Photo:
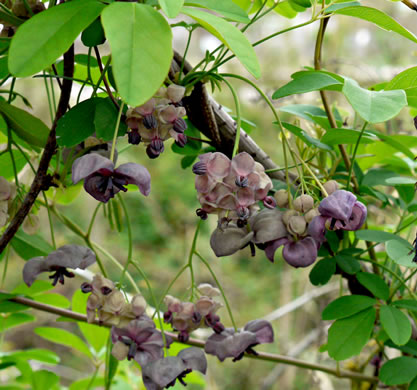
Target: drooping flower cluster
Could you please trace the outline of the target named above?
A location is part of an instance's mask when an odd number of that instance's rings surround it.
[[[105,278],[101,275],[95,275],[93,279],[92,283],[83,283],[81,288],[84,293],[91,293],[88,298],[87,303],[87,321],[91,323],[94,322],[97,316],[100,323],[106,323],[122,327],[127,325],[133,320],[142,316],[145,312],[146,306],[146,302],[142,295],[138,294],[132,297],[131,302],[127,302],[122,292],[115,287],[114,283],[110,280]]]
[[[356,230],[360,229],[366,218],[367,211],[365,206],[357,200],[355,195],[347,191],[339,190],[336,182],[330,181],[325,184],[325,189],[330,195],[322,200],[316,209],[314,199],[309,195],[302,195],[292,200],[292,208],[288,209],[289,201],[289,193],[284,190],[277,191],[274,196],[278,208],[266,208],[253,214],[248,220],[248,226],[243,228],[236,224],[222,221],[212,234],[210,242],[212,249],[218,257],[232,254],[248,245],[254,249],[254,245],[265,251],[267,258],[273,262],[276,250],[283,245],[282,256],[287,263],[295,267],[306,267],[310,265],[316,260],[320,246],[325,240],[326,228],[330,230]]]
[[[193,171],[196,175],[195,186],[198,193],[198,198],[202,207],[197,210],[197,214],[203,219],[207,219],[207,214],[217,214],[221,220],[224,216],[229,221],[233,221],[240,227],[244,226],[250,217],[259,210],[258,202],[262,200],[266,208],[275,208],[275,200],[267,195],[272,186],[272,182],[266,174],[262,165],[256,162],[248,153],[244,152],[238,154],[231,160],[225,155],[219,152],[207,153],[199,156],[200,161],[193,165]]]
[[[267,343],[272,343],[274,340],[274,333],[271,324],[265,320],[253,320],[246,324],[242,330],[235,331],[233,328],[228,328],[220,333],[215,333],[208,338],[205,345],[205,352],[212,355],[217,356],[220,361],[224,361],[228,357],[232,357],[234,362],[241,359],[244,355],[245,352],[256,355],[258,353],[252,349],[257,345]]]
[[[8,182],[4,177],[0,176],[0,227],[5,226],[9,218],[9,212],[12,202],[16,195],[16,190],[14,184]]]
[[[77,268],[84,269],[93,264],[96,260],[95,254],[88,248],[76,245],[66,245],[59,248],[55,251],[51,253],[46,257],[36,257],[27,261],[23,269],[23,281],[30,287],[40,273],[46,272],[50,272],[54,273],[48,278],[53,279],[52,285],[55,285],[59,282],[64,285],[64,277],[73,278],[74,274],[66,268],[77,269]]]
[[[183,118],[186,114],[185,108],[181,106],[181,101],[184,96],[185,88],[179,85],[171,84],[167,88],[161,87],[153,98],[142,105],[128,110],[126,122],[130,130],[128,134],[129,143],[134,144],[144,143],[146,147],[146,153],[152,159],[158,157],[164,150],[164,141],[172,137],[178,146],[184,147],[187,142],[187,138],[184,133],[187,128],[187,125]]]
[[[203,326],[212,328],[214,332],[219,333],[223,331],[224,327],[220,321],[220,317],[215,313],[223,305],[213,299],[220,295],[220,291],[208,284],[200,284],[197,289],[202,294],[196,302],[182,302],[178,299],[168,295],[165,297],[164,302],[167,306],[167,310],[164,314],[164,321],[170,324],[174,330],[179,332],[179,340],[184,342],[188,340],[191,332]]]
[[[92,153],[83,156],[75,160],[72,167],[72,181],[75,184],[84,179],[84,189],[97,200],[106,203],[120,191],[127,191],[126,185],[133,184],[137,186],[143,195],[148,196],[150,192],[150,184],[151,178],[147,169],[141,165],[134,163],[126,163],[121,165],[115,169],[114,164],[111,160],[96,153]]]

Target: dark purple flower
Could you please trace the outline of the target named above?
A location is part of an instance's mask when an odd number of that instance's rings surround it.
[[[23,269],[23,281],[30,287],[40,273],[45,272],[54,272],[49,278],[53,280],[54,287],[58,281],[62,284],[64,284],[64,277],[74,277],[73,273],[68,271],[67,268],[74,269],[85,269],[96,261],[95,254],[88,248],[76,245],[66,245],[51,253],[46,257],[36,257],[27,261]]]
[[[356,202],[356,196],[350,192],[343,190],[338,190],[333,193],[321,201],[318,209],[321,215],[327,217],[331,218],[335,220],[333,223],[337,222],[337,220],[341,221],[342,225],[348,221],[352,213],[353,206]]]
[[[283,259],[290,265],[296,267],[307,267],[313,263],[317,259],[318,243],[311,237],[308,236],[300,240],[296,241],[286,238],[282,238],[268,243],[265,249],[265,253],[268,259],[272,262],[274,262],[274,256],[276,251],[280,246],[284,245],[283,252]]]
[[[194,346],[180,351],[176,357],[172,356],[154,361],[142,367],[142,375],[144,384],[147,390],[159,390],[173,386],[175,385],[177,379],[182,385],[186,386],[184,379],[186,375],[193,371],[198,371],[205,374],[207,370],[207,361],[204,352]]]
[[[347,223],[342,229],[344,230],[355,231],[361,228],[361,227],[364,223],[367,216],[367,209],[365,205],[364,205],[360,202],[356,202],[354,206],[353,205],[352,213]]]
[[[88,154],[75,160],[72,169],[72,181],[75,184],[84,179],[84,187],[87,192],[96,199],[102,202],[106,203],[120,191],[127,191],[126,184],[133,184],[137,186],[142,194],[146,196],[150,194],[150,175],[147,169],[141,165],[133,163],[128,163],[120,165],[117,169],[114,169],[114,165],[112,161],[106,158],[96,154]]]
[[[224,361],[227,357],[231,357],[235,361],[240,360],[243,356],[245,352],[254,354],[258,354],[253,349],[256,345],[266,343],[272,343],[274,339],[273,329],[270,323],[265,320],[255,320],[249,322],[242,330],[235,332],[233,328],[228,328],[219,334],[214,334],[209,337],[205,345],[205,352],[212,355],[217,356],[220,361]]]
[[[126,328],[118,328],[113,325],[111,332],[112,340],[115,345],[112,352],[116,359],[121,360],[128,358],[128,360],[134,359],[136,361],[143,367],[153,361],[163,358],[163,351],[164,345],[161,333],[157,330],[153,321],[144,315],[137,319],[130,321]],[[166,336],[167,348],[172,342],[171,338]]]
[[[128,132],[128,143],[134,145],[138,145],[141,141],[141,137],[137,129],[132,129],[132,130]]]
[[[325,236],[326,230],[326,226],[325,226],[327,219],[327,218],[320,215],[315,217],[314,217],[308,226],[308,234],[315,239],[318,243],[322,243],[326,240]]]
[[[153,159],[158,157],[164,150],[164,144],[162,140],[158,137],[154,137],[146,149],[146,152],[149,158]]]

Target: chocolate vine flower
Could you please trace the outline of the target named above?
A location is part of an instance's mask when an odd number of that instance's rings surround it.
[[[180,351],[176,357],[172,356],[154,361],[148,364],[142,368],[142,375],[144,384],[147,390],[160,390],[174,386],[177,379],[183,386],[187,386],[184,380],[185,376],[193,371],[198,371],[205,374],[207,370],[207,361],[204,352],[194,346]]]
[[[132,320],[145,314],[146,306],[146,302],[140,294],[133,296],[130,303],[127,302],[125,297],[122,292],[117,289],[112,281],[103,277],[102,275],[95,275],[91,284],[86,282],[82,284],[81,289],[84,293],[91,293],[87,301],[87,320],[90,324],[95,321],[97,315],[100,323],[110,324],[121,327],[125,326]]]
[[[239,360],[243,357],[245,352],[253,354],[258,354],[252,348],[259,344],[272,343],[274,339],[274,334],[271,324],[265,320],[255,320],[249,322],[242,330],[235,332],[234,328],[227,328],[222,333],[211,335],[206,342],[205,347],[205,352],[212,355],[217,356],[220,361],[224,361],[227,357],[231,357],[235,361]]]
[[[55,285],[59,282],[64,285],[64,277],[74,277],[73,273],[67,270],[67,268],[74,269],[85,269],[96,261],[95,254],[88,248],[76,245],[66,245],[51,253],[46,257],[36,257],[27,261],[23,269],[23,281],[30,287],[40,273],[47,272],[54,272],[49,278],[53,280],[52,284]]]
[[[143,367],[150,363],[159,359],[163,358],[163,351],[164,345],[161,333],[157,330],[153,321],[149,317],[143,316],[138,319],[132,320],[125,328],[112,327],[111,334],[112,340],[114,344],[112,352],[113,356],[118,360],[122,360],[126,358],[129,360],[133,359],[136,361]],[[170,337],[166,336],[167,348],[172,342]]]
[[[229,226],[224,227],[218,226],[213,232],[210,239],[210,245],[214,252],[217,257],[229,256],[242,249],[248,245],[252,240],[254,236],[254,232],[249,232],[244,228],[240,228],[232,224],[227,225]]]
[[[72,169],[72,181],[75,184],[84,179],[84,187],[87,192],[97,200],[106,203],[120,191],[127,191],[126,185],[133,184],[137,186],[142,194],[146,196],[150,194],[150,175],[147,169],[139,164],[131,163],[122,164],[118,168],[114,169],[114,165],[111,160],[96,154],[87,154],[75,160]]]

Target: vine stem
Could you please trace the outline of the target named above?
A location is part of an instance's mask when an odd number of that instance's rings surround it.
[[[353,167],[357,152],[360,142],[361,139],[368,123],[369,122],[365,122],[361,130],[356,143],[355,146],[350,163],[349,173],[348,175],[347,186],[346,190],[348,191],[350,186],[350,183],[352,175]]]
[[[232,311],[224,291],[221,284],[219,282],[214,272],[210,266],[207,260],[197,251],[193,252],[196,254],[205,265],[211,274],[214,280],[222,295],[223,299],[225,302],[228,313],[232,323],[235,331],[237,331],[237,327],[233,316]]]
[[[123,112],[124,103],[122,100],[118,114],[117,121],[115,127],[112,143],[112,145],[110,159],[111,160],[114,162],[115,153],[117,138],[119,128],[121,119],[122,112]]]
[[[258,352],[258,355],[246,354],[244,355],[248,358],[285,364],[312,370],[321,371],[337,377],[373,383],[378,383],[378,378],[347,370],[337,370],[334,368],[282,355],[268,353],[262,352]],[[8,298],[9,301],[18,303],[35,309],[78,321],[83,322],[87,322],[87,318],[86,315],[69,310],[49,305],[44,303],[38,302],[26,297],[20,296]],[[183,344],[195,346],[200,348],[204,348],[205,342],[197,339],[191,338],[185,343],[178,340],[178,335],[170,332],[165,332],[166,335],[172,337],[174,340]],[[112,324],[104,323],[100,325],[111,329]],[[94,325],[100,326],[99,321],[95,318]],[[0,293],[7,293],[5,292],[0,290]]]
[[[201,219],[197,222],[197,226],[194,234],[193,239],[188,258],[187,266],[190,270],[191,282],[191,300],[193,299],[194,293],[195,280],[194,277],[193,266],[192,262],[194,253],[196,249],[197,241],[200,229],[201,223]]]

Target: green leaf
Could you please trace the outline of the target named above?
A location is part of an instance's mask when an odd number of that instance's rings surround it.
[[[377,9],[368,7],[360,6],[354,6],[336,10],[335,14],[345,15],[354,17],[371,22],[383,29],[387,31],[392,31],[416,43],[417,43],[417,39],[416,36],[406,29],[400,24],[392,18],[383,12]]]
[[[358,260],[355,257],[351,256],[338,254],[335,257],[336,262],[339,267],[345,272],[351,275],[353,275],[360,271],[360,264]]]
[[[413,379],[410,383],[408,387],[408,390],[417,390],[417,377]]]
[[[59,382],[59,376],[52,372],[45,370],[40,370],[32,373],[32,380],[33,390],[39,390],[50,389],[52,390]]]
[[[54,250],[41,236],[35,235],[29,235],[20,230],[19,230],[12,240],[11,244],[13,248],[24,260],[28,260],[31,258],[39,256],[46,256]]]
[[[412,339],[411,339],[404,345],[400,346],[388,339],[384,343],[386,346],[397,349],[408,354],[413,354],[411,355],[417,356],[417,341]]]
[[[106,40],[103,28],[101,23],[100,18],[98,18],[90,24],[82,33],[81,40],[85,46],[90,47],[98,46],[104,43]]]
[[[327,284],[330,279],[336,271],[336,264],[334,260],[330,258],[324,258],[316,263],[310,272],[309,277],[312,284],[316,286],[323,285]]]
[[[385,281],[378,275],[364,272],[359,272],[356,276],[360,284],[367,288],[376,297],[386,301],[389,297],[389,288]]]
[[[118,111],[114,104],[110,98],[101,98],[96,101],[96,105],[94,115],[94,125],[97,137],[105,141],[109,141],[112,140],[117,122],[118,115]],[[127,132],[127,128],[126,124],[122,121],[120,121],[118,132],[118,136],[123,136]]]
[[[395,234],[379,230],[363,229],[365,230],[359,230],[355,232],[355,235],[357,239],[373,242],[384,242],[392,240],[401,241],[399,242],[409,243],[401,237]]]
[[[29,309],[29,307],[25,305],[14,302],[4,300],[0,302],[0,313],[13,313]]]
[[[6,331],[6,330],[26,323],[31,322],[36,320],[36,318],[32,315],[24,313],[12,313],[11,315],[4,317],[0,317],[0,333]]]
[[[317,139],[310,136],[307,132],[300,128],[296,126],[286,122],[282,122],[282,126],[293,134],[295,135],[308,145],[310,146],[314,146],[320,149],[328,151],[333,151],[333,148],[326,144],[321,142]]]
[[[413,251],[413,247],[407,241],[406,243],[395,240],[387,241],[385,248],[388,255],[394,262],[400,265],[407,267],[413,268],[417,267],[417,263],[413,261],[414,255]]]
[[[150,6],[143,4],[113,2],[102,13],[102,23],[112,51],[113,74],[121,97],[131,106],[141,105],[151,98],[159,88],[167,76],[173,56],[172,45],[172,34],[171,29],[164,17]]]
[[[402,300],[397,300],[393,302],[392,301],[392,305],[399,308],[406,309],[410,311],[417,312],[417,301],[413,300],[405,299],[400,299]]]
[[[417,87],[417,65],[416,67],[412,67],[405,70],[396,75],[384,88],[385,90],[406,89],[410,88]]]
[[[260,66],[254,49],[244,34],[232,24],[212,14],[189,8],[183,8],[183,13],[193,18],[207,30],[225,44],[236,56],[245,67],[254,77],[259,78],[261,74]]]
[[[170,18],[176,18],[178,15],[184,3],[184,0],[159,0],[159,3],[162,9],[166,15]]]
[[[377,123],[384,122],[396,116],[407,103],[406,95],[403,90],[387,91],[372,91],[362,88],[353,79],[346,78],[342,91],[356,112],[366,121],[370,123]],[[357,7],[362,9],[363,7]]]
[[[33,299],[36,301],[48,304],[54,306],[62,308],[67,308],[71,305],[70,304],[69,300],[64,296],[56,293],[44,293],[46,294],[36,295]]]
[[[274,12],[275,12],[289,19],[295,18],[296,17],[298,12],[292,7],[290,2],[288,1],[290,0],[284,0],[279,2],[277,6],[274,8]],[[275,5],[272,0],[268,0],[268,4],[270,3]]]
[[[95,376],[94,381],[92,377],[88,377],[86,378],[80,379],[76,381],[72,382],[68,389],[69,390],[83,390],[91,388],[95,388],[99,387],[100,388],[104,388],[104,378],[102,377],[96,377]],[[113,387],[116,388],[116,386]]]
[[[98,327],[94,325],[81,322],[78,322],[78,325],[83,335],[91,346],[92,346],[97,353],[105,346],[108,338],[109,333],[109,329]],[[88,295],[83,293],[78,289],[74,294],[72,298],[72,310],[82,314],[86,314],[86,311]]]
[[[360,134],[360,130],[349,129],[345,129],[339,128],[341,129],[331,129],[327,131],[323,136],[320,141],[328,145],[349,144],[356,144],[359,138]],[[360,144],[376,143],[377,139],[373,135],[365,132],[362,136],[360,140]]]
[[[95,129],[94,124],[94,116],[96,104],[102,98],[91,98],[74,106],[65,114],[59,120],[56,128],[57,140],[58,145],[62,146],[71,147],[76,145],[83,141],[94,133]]]
[[[272,94],[272,99],[277,99],[295,94],[298,94],[315,91],[322,90],[330,86],[343,85],[343,83],[336,79],[325,73],[308,71],[309,72],[302,72],[303,74],[294,79],[276,91]]]
[[[29,287],[24,283],[23,283],[19,285],[14,289],[12,291],[13,294],[21,295],[34,296],[50,290],[54,288],[54,286],[49,282],[44,281],[40,280],[35,280],[33,284]]]
[[[0,79],[2,79],[6,77],[9,73],[8,66],[8,56],[4,56],[0,57]]]
[[[356,1],[348,1],[350,2],[345,2],[335,3],[326,9],[326,12],[331,13],[329,12],[334,12],[340,9],[355,6],[360,6],[360,3]]]
[[[22,139],[31,145],[42,147],[44,147],[50,131],[48,127],[39,119],[30,114],[26,111],[11,105],[4,101],[0,101],[0,112],[4,117],[10,129],[11,129]]]
[[[335,321],[329,329],[328,336],[328,354],[334,359],[338,361],[347,359],[360,353],[362,349],[368,341],[373,329],[376,316],[376,312],[375,308],[371,307],[352,316]]]
[[[244,23],[248,23],[251,21],[245,11],[231,0],[220,0],[222,1],[214,0],[186,0],[184,5],[191,6],[195,6],[205,8],[215,12],[233,21]],[[170,2],[172,0],[165,0],[166,2]]]
[[[397,385],[404,384],[408,383],[416,377],[417,373],[417,359],[411,357],[404,356],[392,359],[386,362],[381,368],[379,376],[380,380],[387,385]]]
[[[294,115],[298,116],[309,121],[313,121],[311,116],[319,116],[326,117],[326,112],[320,108],[312,105],[296,104],[292,104],[294,105],[288,105],[280,108],[280,111],[288,113]]]
[[[396,141],[392,136],[388,136],[379,132],[375,130],[367,130],[368,133],[374,134],[380,139],[394,148],[401,152],[408,157],[412,159],[414,159],[414,154],[408,147],[404,145],[400,142]]]
[[[49,341],[63,345],[77,350],[85,355],[91,359],[92,355],[88,347],[84,341],[80,338],[72,333],[64,329],[57,328],[51,327],[39,327],[34,330],[35,333]]]
[[[105,6],[101,2],[94,0],[76,0],[56,6],[48,9],[35,15],[28,20],[18,29],[11,42],[9,52],[9,69],[12,74],[17,77],[26,77],[41,71],[50,65],[65,52],[69,49],[79,34],[97,18]]]
[[[384,329],[390,338],[394,343],[398,345],[402,345],[406,344],[409,340],[411,336],[412,330],[410,322],[406,315],[396,308],[396,307],[384,305],[380,309],[380,318],[381,324]]]
[[[14,171],[13,164],[11,158],[10,153],[6,152],[3,152],[0,156],[0,166],[1,176],[9,180],[10,179],[14,178]],[[14,151],[13,156],[15,161],[16,167],[17,172],[18,172],[25,166],[27,162],[25,158],[21,153],[17,154]]]
[[[333,301],[323,310],[322,315],[322,320],[335,320],[344,318],[349,317],[366,309],[376,304],[378,302],[374,299],[366,296],[358,295],[349,295],[340,297]]]

